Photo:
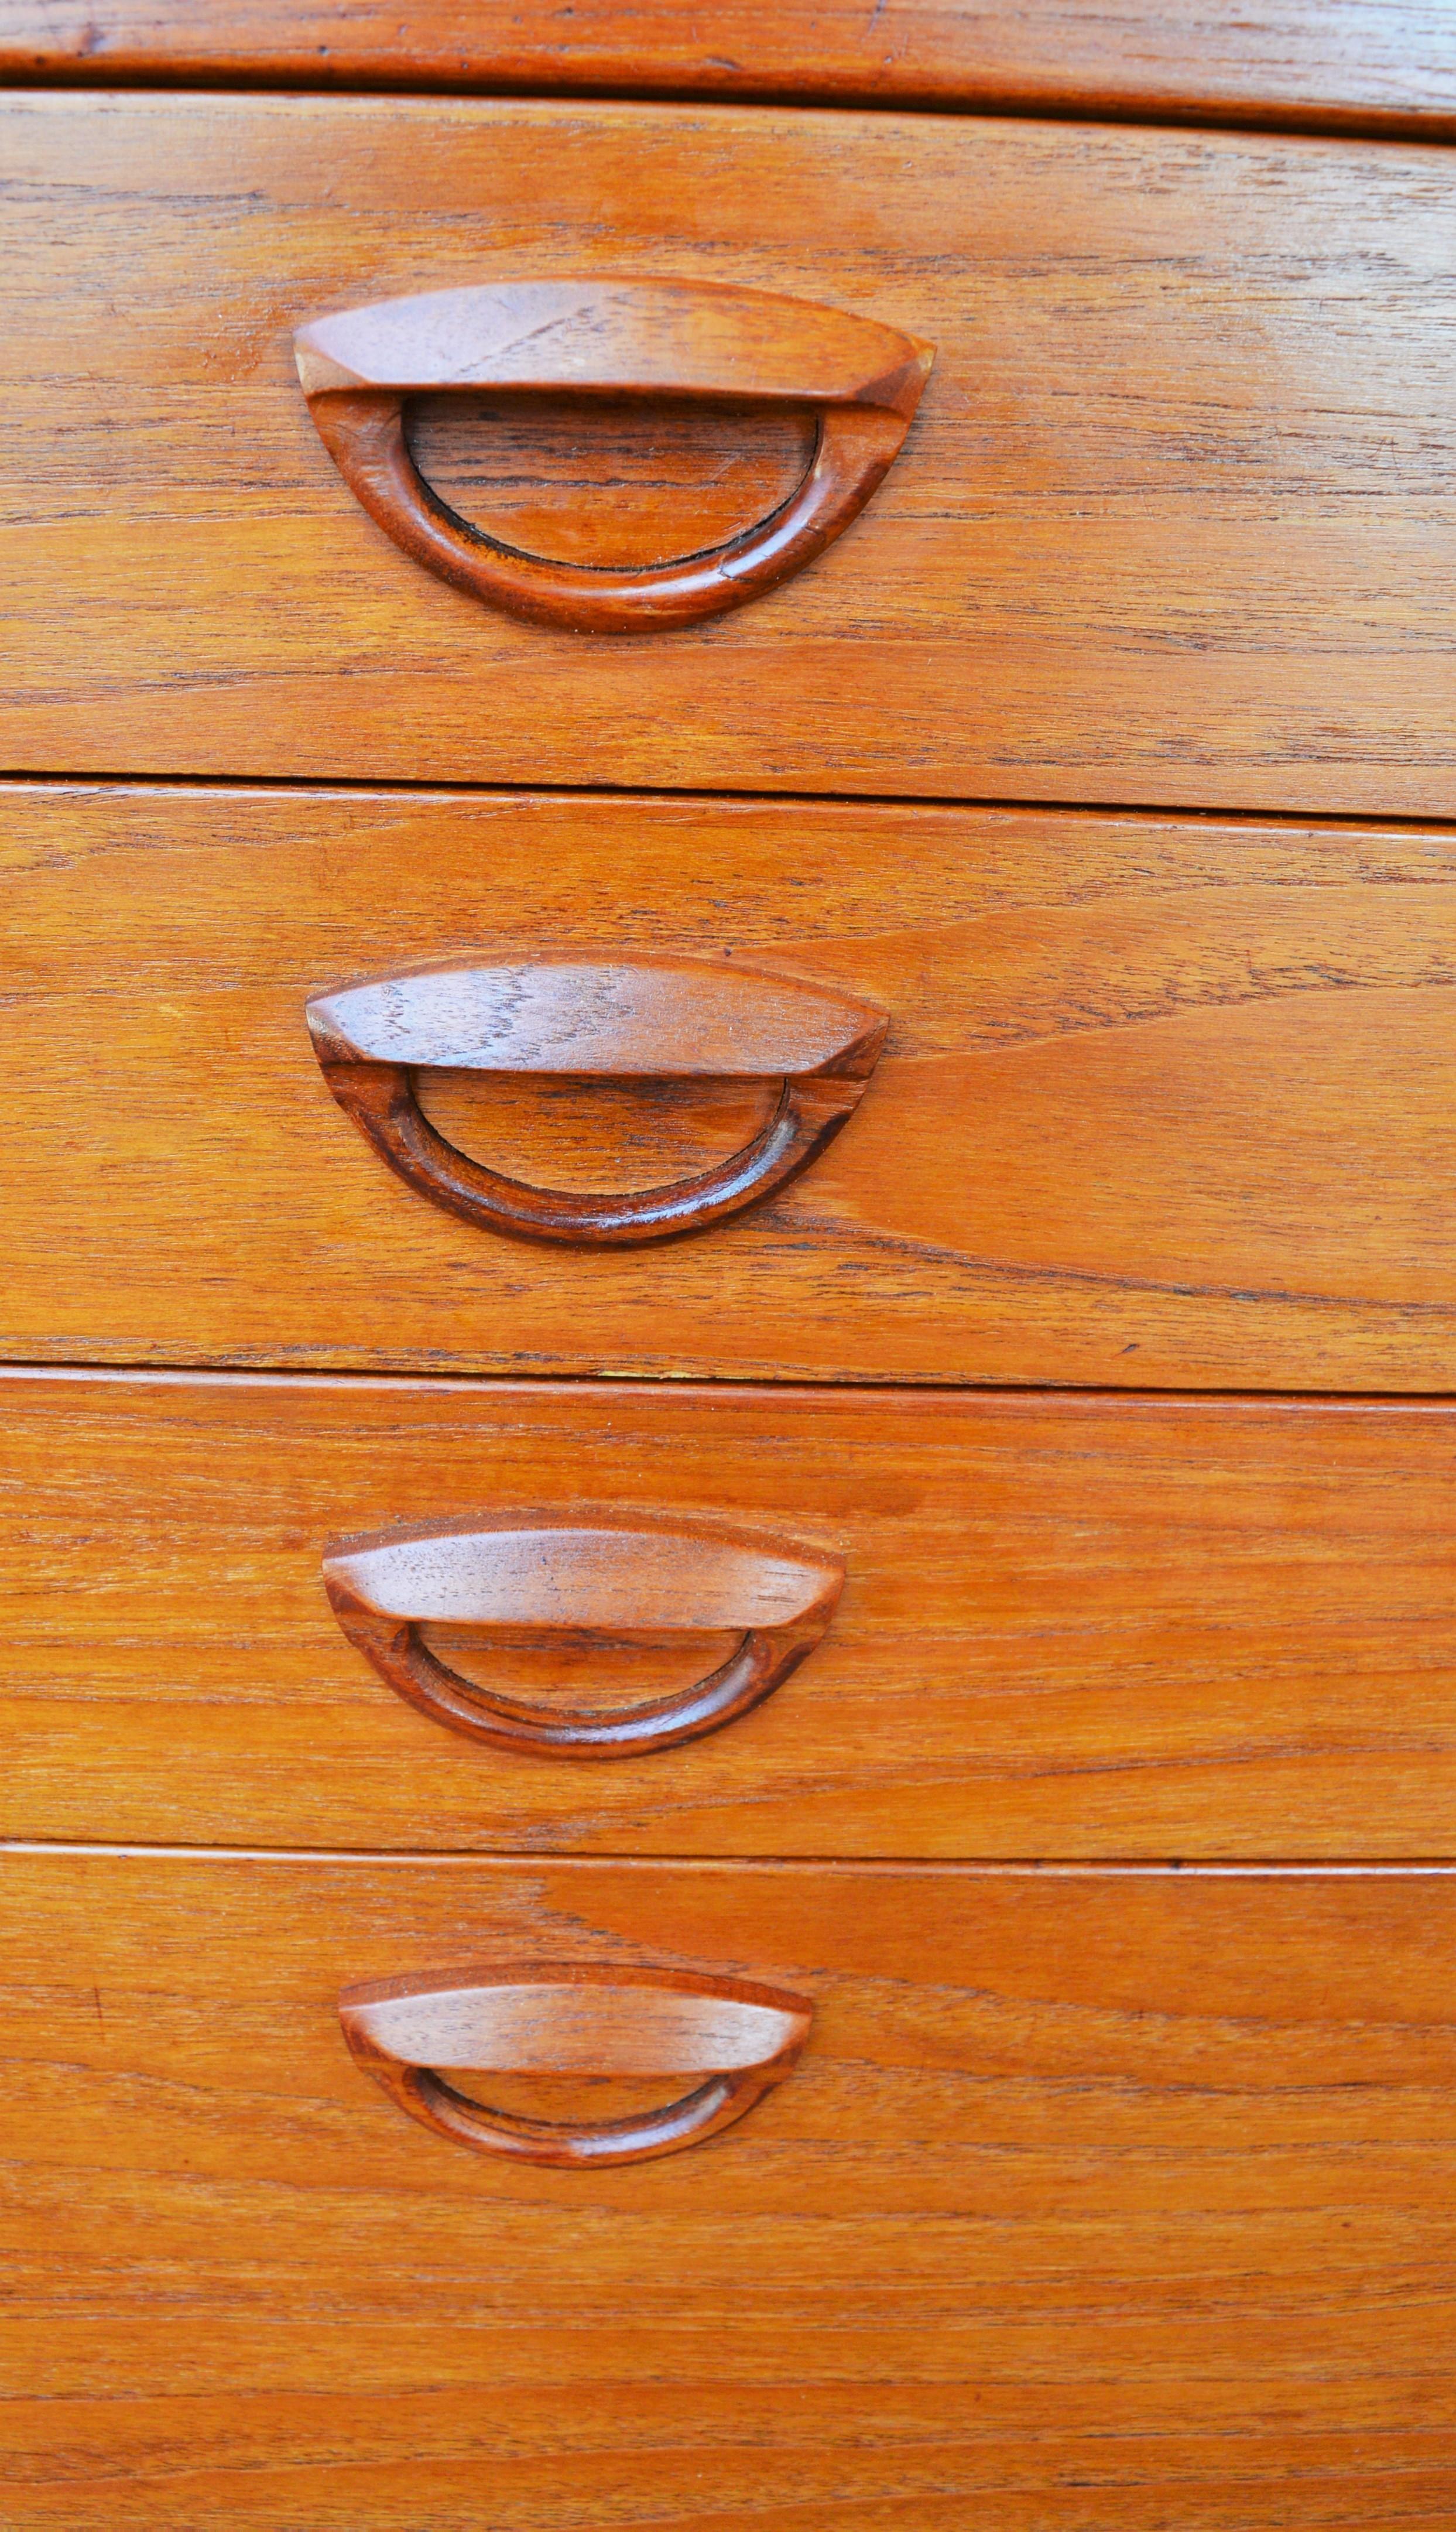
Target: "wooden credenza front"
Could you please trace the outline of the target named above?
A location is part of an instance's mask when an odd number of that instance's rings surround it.
[[[1456,1248],[1444,1155],[1456,1099],[1456,286],[1451,267],[1456,42],[1443,8],[1106,14],[1068,0],[1023,9],[511,11],[4,9],[7,498],[0,516],[0,941],[9,1095],[0,1123],[1,2525],[9,2532],[1448,2532],[1455,2516]]]

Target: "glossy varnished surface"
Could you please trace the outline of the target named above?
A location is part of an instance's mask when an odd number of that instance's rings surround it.
[[[688,1854],[1035,1858],[1445,1856],[1456,1850],[1456,1410],[1435,1407],[601,1388],[11,1375],[0,1381],[5,1478],[0,1536],[2,1834],[249,1843]],[[734,1522],[844,1561],[847,1581],[826,1633],[767,1701],[692,1745],[594,1763],[481,1745],[409,1708],[338,1631],[322,1587],[323,1549],[348,1527],[495,1517],[519,1505]],[[466,1678],[552,1713],[682,1692],[733,1652],[746,1620],[741,1591],[696,1613],[712,1633],[426,1628],[426,1640]]]
[[[1456,400],[1451,159],[1438,149],[1106,127],[685,106],[78,93],[6,99],[3,243],[12,295],[3,383],[9,441],[0,597],[11,630],[0,760],[14,769],[713,785],[1440,815],[1451,807]],[[729,620],[629,640],[538,629],[490,612],[414,564],[359,509],[310,425],[290,353],[300,323],[394,292],[619,271],[781,290],[936,341],[938,361],[904,448],[866,515],[805,573]],[[582,505],[599,509],[598,466],[586,459]],[[634,550],[643,537],[641,470],[630,496]]]
[[[1343,121],[1446,132],[1456,120],[1456,29],[1444,0],[1246,0],[1236,9],[1199,0],[722,0],[685,10],[680,0],[579,0],[568,11],[539,0],[415,0],[406,8],[340,0],[191,0],[185,9],[147,0],[6,0],[0,11],[0,61],[12,78],[237,80],[309,86],[605,87],[958,103],[1029,110],[1085,110],[1338,125]]]
[[[1452,831],[776,803],[14,787],[0,791],[8,1099],[0,1131],[0,1352],[12,1358],[500,1370],[1447,1391],[1456,1354],[1456,1231],[1443,1161],[1456,1095],[1456,903]],[[455,1220],[395,1180],[335,1105],[308,1045],[308,996],[420,958],[532,955],[721,957],[866,1001],[891,1016],[887,1048],[843,1133],[795,1185],[741,1218],[649,1251],[540,1250]],[[484,1108],[453,1073],[425,1078],[423,1104],[483,1164],[548,1187],[644,1188],[725,1159],[763,1126],[776,1084],[498,1084]]]
[[[1456,2079],[1449,2000],[1456,1892],[1443,1874],[1233,1878],[205,1860],[27,1856],[4,1859],[4,2356],[18,2394],[0,2405],[7,2532],[96,2523],[160,2532],[541,2532],[596,2526],[898,2532],[1447,2532],[1456,2451],[1450,2291]],[[420,2132],[350,2063],[335,2017],[339,1983],[566,1954],[581,1962],[779,1982],[814,2005],[813,2029],[795,2074],[719,2139],[642,2168],[583,2174],[504,2167]]]

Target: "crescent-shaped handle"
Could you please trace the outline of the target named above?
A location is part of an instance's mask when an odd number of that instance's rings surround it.
[[[791,298],[733,286],[605,275],[462,288],[377,303],[309,322],[294,336],[299,374],[315,426],[340,472],[364,510],[411,557],[455,586],[528,620],[583,632],[642,632],[708,617],[745,604],[799,571],[840,534],[870,498],[901,446],[934,357],[932,347],[881,323]],[[449,510],[418,472],[408,445],[405,409],[412,395],[486,389],[770,400],[813,407],[819,423],[814,457],[799,488],[774,513],[725,544],[650,569],[604,570],[534,557],[480,534]]]
[[[323,1558],[324,1586],[342,1632],[396,1693],[430,1718],[470,1738],[520,1752],[598,1758],[639,1755],[700,1738],[754,1707],[782,1684],[822,1639],[845,1581],[841,1560],[714,1523],[603,1517],[567,1523],[543,1514],[519,1514],[486,1529],[464,1523],[370,1534],[336,1543]],[[419,1632],[431,1622],[498,1630],[589,1631],[621,1637],[743,1630],[740,1644],[721,1668],[680,1692],[625,1709],[537,1709],[479,1688],[439,1661]]]
[[[350,1986],[340,1996],[340,2019],[348,2047],[398,2107],[438,2134],[485,2153],[554,2166],[599,2166],[653,2158],[701,2142],[740,2118],[794,2067],[812,2022],[812,2006],[799,1996],[756,1983],[669,1971],[567,1966],[507,1971],[476,1967]],[[481,2073],[697,2078],[691,2089],[655,2112],[598,2124],[537,2120],[491,2109],[474,2100],[445,2079],[463,2070]]]
[[[701,1230],[760,1200],[801,1174],[833,1139],[857,1105],[884,1042],[888,1019],[866,1003],[795,980],[747,971],[725,961],[658,960],[607,963],[544,960],[497,965],[437,964],[343,988],[310,1001],[307,1012],[314,1049],[333,1095],[392,1170],[420,1193],[475,1225],[517,1237],[593,1247],[638,1244]],[[623,1194],[585,1194],[534,1187],[473,1161],[438,1133],[420,1108],[413,1074],[423,1067],[619,1078],[779,1078],[782,1086],[775,1113],[752,1142],[709,1171],[666,1185]]]

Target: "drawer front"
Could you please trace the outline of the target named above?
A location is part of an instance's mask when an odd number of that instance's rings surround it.
[[[0,731],[7,766],[169,773],[768,787],[1442,815],[1451,800],[1456,329],[1450,324],[1452,170],[1441,150],[1054,124],[609,104],[80,94],[7,98],[6,265],[15,294],[5,385],[15,483],[0,550],[0,602],[14,630]],[[299,392],[291,337],[302,323],[404,293],[602,278],[766,289],[936,343],[937,362],[903,449],[863,517],[818,562],[731,616],[629,642],[522,622],[431,576],[371,524],[335,470]],[[718,546],[790,495],[808,457],[791,413],[691,420],[651,399],[600,428],[514,404],[462,442],[460,419],[425,431],[436,487],[502,547],[650,565]],[[681,462],[687,489],[658,514],[656,496]],[[622,503],[619,545],[600,545],[612,500]]]
[[[9,0],[0,16],[0,63],[10,77],[78,79],[105,86],[119,79],[230,77],[309,86],[595,87],[893,101],[1100,109],[1289,122],[1352,119],[1445,138],[1456,115],[1456,29],[1440,0],[1259,0],[1234,16],[1146,0],[1108,19],[1076,0],[1022,0],[1015,8],[971,6],[964,0],[894,0],[887,13],[827,12],[814,0],[723,0],[686,15],[675,0],[587,0],[566,18],[542,0],[417,0],[411,11],[357,4],[345,18],[287,0],[190,0],[187,9],[164,13],[140,0]]]
[[[1394,1858],[1456,1852],[1456,1410],[1445,1408],[696,1390],[12,1375],[3,1380],[3,1834],[172,1841],[773,1856]],[[663,1605],[641,1562],[672,1540],[680,1563],[721,1554],[725,1531],[738,1555],[843,1569],[843,1592],[792,1642],[756,1598],[764,1569],[737,1562],[716,1605]],[[324,1594],[324,1556],[341,1537],[430,1538],[371,1575],[394,1626],[367,1623],[368,1568],[335,1556],[336,1618]],[[691,1694],[738,1659],[757,1624],[770,1667],[718,1718]],[[675,1701],[661,1745],[607,1740],[663,1698]],[[453,1553],[455,1600],[408,1599]],[[618,1563],[582,1569],[580,1537],[604,1528]],[[516,1551],[505,1580],[481,1536]]]
[[[13,786],[0,793],[9,1101],[0,1130],[0,1353],[15,1359],[420,1369],[1445,1392],[1456,1355],[1456,1247],[1442,1153],[1456,1100],[1456,849],[1451,833],[858,805]],[[445,1135],[516,1179],[576,1191],[648,1188],[753,1148],[779,1085],[712,1074],[742,1058],[699,1043],[691,980],[782,979],[785,998],[830,994],[888,1018],[888,1036],[838,1135],[803,1172],[691,1237],[630,1247],[503,1237],[402,1183],[333,1097],[305,1026],[308,998],[423,963],[603,960],[632,979],[665,957],[702,962],[634,1054],[588,1045],[579,1061],[617,1078],[430,1073],[421,1093]],[[621,1065],[648,1061],[700,1077],[622,1080]],[[478,1013],[451,1053],[486,1058]],[[816,1055],[794,1021],[782,1060]],[[560,1035],[575,1063],[573,986]]]
[[[1456,2061],[1449,2008],[1456,1899],[1448,1874],[1086,1874],[30,1855],[4,1858],[7,2326],[14,2395],[3,2403],[7,2526],[107,2524],[316,2532],[324,2503],[383,2532],[440,2532],[488,2520],[502,2532],[575,2532],[584,2523],[720,2525],[777,2513],[801,2532],[837,2532],[846,2517],[929,2532],[1001,2524],[1132,2532],[1177,2520],[1224,2532],[1381,2521],[1445,2532],[1456,2453],[1450,2292]],[[335,2001],[344,1982],[557,1981],[566,1966],[617,1985],[667,1972],[693,1991],[733,1979],[780,1983],[813,2015],[799,2064],[738,2122],[698,2147],[629,2168],[552,2169],[430,2135],[350,2061]],[[549,2098],[534,2042],[512,2050],[532,2072],[486,2079],[496,2096]]]

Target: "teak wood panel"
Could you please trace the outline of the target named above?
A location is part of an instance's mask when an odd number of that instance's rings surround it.
[[[1445,1392],[1456,1360],[1456,1232],[1444,1160],[1456,1099],[1456,834],[1451,831],[887,806],[12,784],[0,791],[0,928],[10,1097],[0,1128],[0,1353],[18,1359],[517,1372],[596,1372]],[[397,1180],[335,1103],[308,1044],[308,998],[421,959],[535,955],[720,957],[863,999],[891,1017],[888,1045],[839,1140],[776,1199],[694,1237],[629,1252],[537,1247],[457,1221]],[[425,1093],[445,1128],[482,1161],[542,1184],[644,1187],[735,1150],[772,1105],[756,1083],[486,1084],[483,1107],[444,1075]]]
[[[940,1858],[1396,1858],[1456,1853],[1456,1409],[1412,1405],[811,1392],[14,1373],[0,1377],[0,1740],[5,1752],[0,1835],[308,1846]],[[845,1565],[844,1589],[820,1641],[766,1701],[703,1739],[647,1755],[592,1761],[482,1745],[412,1710],[344,1637],[325,1598],[320,1560],[340,1534],[453,1521],[485,1526],[519,1508],[566,1521],[604,1516],[737,1525]],[[725,1606],[714,1632],[625,1640],[577,1623],[560,1635],[432,1628],[425,1639],[467,1679],[540,1705],[606,1706],[686,1688],[731,1650],[746,1619]]]
[[[1456,1895],[1450,1876],[1026,1873],[44,1855],[0,1861],[4,1928],[4,2360],[14,2395],[0,2404],[7,2532],[99,2522],[161,2531],[577,2532],[587,2525],[883,2532],[1448,2532],[1455,2463],[1456,2048],[1450,2010]],[[505,2166],[427,2136],[351,2063],[336,2019],[340,1985],[492,1962],[509,1971],[560,1960],[775,1980],[814,2005],[799,2066],[735,2128],[668,2160],[593,2173]]]
[[[1456,176],[1441,149],[1044,123],[698,106],[72,93],[7,97],[2,243],[12,297],[1,379],[9,424],[0,598],[9,632],[0,762],[20,770],[624,784],[1046,798],[1370,814],[1445,814],[1456,761],[1451,592],[1456,576],[1456,285],[1449,249]],[[638,639],[539,630],[445,586],[401,553],[351,497],[309,421],[290,353],[299,323],[392,293],[622,272],[771,288],[881,320],[938,344],[937,363],[905,447],[868,510],[815,565],[730,619]],[[578,429],[583,504],[601,505],[588,432]],[[641,484],[631,491],[633,550],[642,547]]]
[[[1068,110],[1448,131],[1456,121],[1456,28],[1444,0],[1250,0],[1237,9],[1209,9],[1208,0],[1138,0],[1113,12],[1090,0],[879,0],[875,7],[818,0],[723,0],[686,10],[679,0],[576,0],[568,12],[539,0],[415,0],[403,10],[374,1],[190,0],[185,9],[148,0],[6,0],[0,11],[0,67],[9,78],[236,81],[308,86],[582,87],[971,104],[1033,111]]]

